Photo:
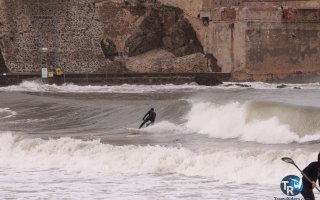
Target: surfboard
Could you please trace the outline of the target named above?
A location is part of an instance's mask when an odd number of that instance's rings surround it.
[[[138,135],[144,132],[146,132],[141,129],[133,128],[127,128],[128,132],[129,130],[130,135]]]
[[[125,128],[129,131],[137,131],[141,132],[142,130],[143,129],[133,128]]]

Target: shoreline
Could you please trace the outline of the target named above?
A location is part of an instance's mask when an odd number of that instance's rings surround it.
[[[56,76],[53,78],[41,78],[41,73],[9,73],[7,74],[0,74],[0,87],[19,84],[24,81],[29,80],[42,79],[43,82],[50,84],[56,84],[71,83],[79,85],[104,85],[108,84],[112,85],[129,84],[159,85],[160,84],[181,84],[190,83],[194,82],[200,85],[205,85],[212,86],[221,84],[224,81],[231,81],[231,73],[87,73],[85,74],[67,73],[60,76]]]
[[[175,84],[177,85],[189,83],[196,83],[200,85],[213,86],[219,85],[223,82],[233,82],[237,83],[242,82],[255,82],[278,83],[288,84],[303,83],[309,83],[320,82],[320,73],[302,73],[280,74],[263,74],[255,73],[257,74],[235,73],[158,73],[67,73],[60,76],[56,76],[52,78],[41,78],[41,72],[36,73],[6,73],[0,74],[0,87],[3,87],[13,85],[17,85],[27,80],[42,80],[42,82],[49,84],[55,84],[60,85],[66,83],[71,83],[79,85],[118,85],[125,84],[148,85]]]

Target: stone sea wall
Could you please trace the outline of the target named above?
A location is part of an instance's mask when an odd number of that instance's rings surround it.
[[[320,1],[314,0],[236,0],[229,1],[209,0],[202,0],[202,6],[194,6],[200,1],[194,0],[187,1],[165,0],[161,0],[166,3],[178,6],[188,13],[187,17],[195,28],[202,44],[206,54],[212,54],[217,60],[217,65],[221,67],[223,72],[231,72],[235,80],[270,80],[276,78],[282,78],[289,74],[311,73],[316,74],[320,72]],[[202,20],[203,24],[198,20],[199,16]]]
[[[292,74],[310,73],[315,74],[320,73],[320,2],[316,0],[230,0],[226,1],[216,0],[0,0],[0,72],[10,71],[16,73],[39,72],[42,67],[63,67],[66,72],[71,73],[140,72],[155,73],[203,73],[214,72],[233,73],[233,80],[270,80]]]
[[[0,21],[2,25],[0,37],[2,53],[4,57],[6,64],[10,71],[15,72],[29,72],[40,71],[41,67],[49,67],[64,66],[66,71],[81,72],[85,72],[94,71],[105,64],[105,60],[100,43],[103,33],[103,25],[99,21],[95,20],[95,9],[93,0],[80,1],[76,0],[63,0],[59,1],[53,0],[0,0]]]

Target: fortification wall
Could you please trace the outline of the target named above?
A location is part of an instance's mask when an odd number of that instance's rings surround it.
[[[184,16],[183,11],[176,7],[160,5],[154,1],[147,1],[143,2],[132,0],[125,1],[121,0],[64,0],[60,1],[54,0],[0,0],[0,8],[1,30],[0,37],[2,54],[8,69],[13,72],[35,72],[40,71],[42,67],[63,67],[66,72],[80,73],[85,72],[121,72],[134,70],[139,67],[138,71],[148,71],[139,66],[127,66],[128,57],[135,57],[156,49],[162,49],[174,54],[176,58],[203,52],[202,46],[198,39],[192,26]],[[197,56],[184,58],[193,62],[206,63],[204,56],[197,62]],[[185,67],[181,67],[180,72],[185,71]],[[172,64],[178,62],[172,58]],[[153,61],[145,65],[158,63]]]
[[[2,70],[6,68],[14,72],[29,72],[40,71],[41,67],[56,66],[64,66],[66,71],[73,72],[205,72],[217,71],[237,73],[258,74],[279,74],[303,72],[320,72],[320,2],[316,0],[234,0],[230,1],[212,0],[83,0],[0,0],[0,55],[5,63],[1,65]],[[43,2],[41,6],[36,6],[35,2]]]
[[[250,74],[258,73],[265,74],[281,74],[299,72],[309,72],[320,71],[320,62],[318,58],[320,55],[320,35],[319,31],[320,23],[320,2],[315,0],[255,0],[229,1],[207,0],[198,1],[198,6],[192,5],[197,1],[191,1],[183,2],[175,0],[160,0],[163,2],[181,7],[187,13],[189,13],[188,17],[195,29],[203,45],[204,52],[211,54],[217,59],[217,63],[221,67],[223,72],[236,72],[241,71]],[[196,15],[196,11],[200,13],[209,11],[210,15],[209,23],[205,26],[195,19]]]
[[[103,33],[102,24],[95,19],[95,9],[93,0],[78,1],[74,0],[70,1],[66,0],[61,1],[49,0],[1,0],[1,11],[0,18],[3,24],[1,34],[2,52],[6,62],[6,66],[13,72],[29,72],[40,71],[42,67],[52,67],[63,66],[66,71],[77,72],[87,72],[94,71],[99,67],[105,65],[105,59],[100,44]]]

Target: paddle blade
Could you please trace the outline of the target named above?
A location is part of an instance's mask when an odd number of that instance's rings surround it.
[[[285,157],[281,158],[283,161],[291,164],[295,164],[293,160],[290,158],[288,157]]]

